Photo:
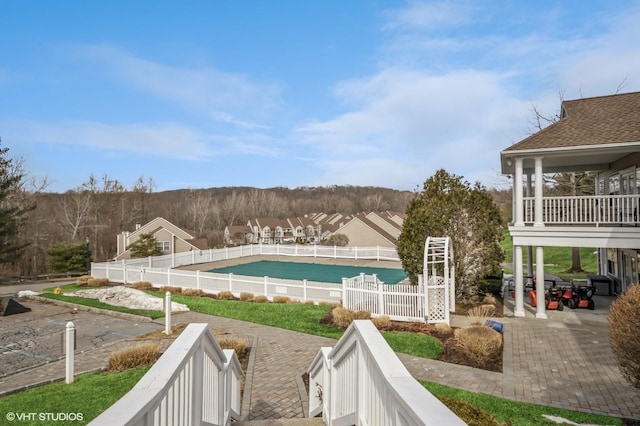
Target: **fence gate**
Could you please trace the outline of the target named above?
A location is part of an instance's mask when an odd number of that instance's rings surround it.
[[[453,252],[451,241],[449,237],[428,237],[425,243],[423,273],[425,290],[426,320],[429,323],[445,323],[450,324],[450,312],[455,312],[455,272]]]

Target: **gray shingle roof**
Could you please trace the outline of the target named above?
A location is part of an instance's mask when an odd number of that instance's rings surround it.
[[[504,153],[523,150],[573,147],[640,142],[640,92],[564,101],[562,105],[562,112],[560,120],[504,150]]]

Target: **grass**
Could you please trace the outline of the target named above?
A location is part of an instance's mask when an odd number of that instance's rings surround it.
[[[93,418],[112,404],[134,386],[147,369],[138,369],[119,373],[78,376],[76,382],[67,389],[64,384],[53,384],[22,392],[0,399],[0,414],[9,411],[31,413],[36,406],[40,412],[60,412],[59,407],[64,407],[65,412],[83,412],[85,420]],[[330,326],[321,324],[320,319],[333,307],[325,305],[253,303],[230,300],[218,300],[209,298],[175,295],[171,298],[177,302],[186,304],[192,311],[224,317],[337,339],[343,335],[342,331]],[[542,414],[558,416],[580,423],[620,425],[621,419],[532,404],[516,402],[484,394],[465,391],[430,382],[420,382],[433,394],[467,402],[476,407],[483,409],[498,420],[516,426],[555,424],[542,418]],[[442,350],[440,343],[429,336],[400,332],[386,332],[382,335],[394,351],[432,359],[436,358]],[[78,304],[93,304],[95,300],[72,298]],[[74,291],[75,284],[63,286],[63,291]],[[150,291],[156,297],[165,297],[163,293]],[[114,306],[101,304],[102,308],[114,310]],[[95,389],[109,389],[109,392],[100,392]],[[132,314],[136,310],[124,310]],[[81,386],[80,391],[74,391]]]
[[[564,409],[527,403],[517,402],[485,394],[465,391],[435,383],[421,381],[420,383],[430,392],[437,397],[446,397],[457,400],[466,401],[472,405],[482,409],[500,421],[515,426],[558,425],[542,417],[543,414],[561,417],[580,424],[615,425],[623,424],[620,419]]]
[[[384,332],[383,336],[387,343],[397,352],[405,353],[424,358],[435,359],[444,351],[442,344],[436,339],[428,335],[406,332]]]
[[[571,267],[572,257],[572,247],[553,247],[549,246],[544,248],[545,273],[556,275],[567,281],[574,279],[584,279],[587,273],[597,273],[597,258],[595,248],[580,248],[581,260],[582,268],[588,272],[576,274],[564,273]],[[505,261],[511,264],[513,261],[513,246],[511,238],[508,231],[504,229],[503,234],[504,237],[501,246],[505,251],[506,257]],[[527,261],[526,250],[523,250],[523,256],[524,266],[526,269]],[[505,268],[505,273],[512,273],[511,268]],[[534,263],[536,258],[534,249],[533,255]]]
[[[62,425],[71,425],[86,424],[112,405],[129,391],[143,376],[148,371],[149,367],[144,367],[117,373],[107,373],[103,372],[82,374],[77,376],[72,384],[58,382],[47,385],[26,390],[0,398],[0,414],[3,420],[7,413],[37,413],[37,416],[48,413],[76,413],[82,416],[82,421],[50,421],[49,424]],[[32,421],[14,421],[13,423],[24,425],[42,425],[48,423],[35,417]]]
[[[72,303],[95,308],[131,314],[143,316],[155,319],[164,317],[164,313],[159,311],[155,311],[135,309],[111,305],[101,302],[96,299],[80,298],[79,297],[54,294],[55,287],[51,287],[42,290],[40,297]],[[60,286],[65,293],[82,290],[86,290],[89,288],[79,286],[76,284],[69,284]],[[90,289],[96,289],[100,287],[93,287]]]

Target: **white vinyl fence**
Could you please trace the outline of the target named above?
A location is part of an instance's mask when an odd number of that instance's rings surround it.
[[[465,423],[414,379],[407,370],[373,324],[367,320],[357,320],[352,323],[334,348],[322,348],[308,369],[309,379],[309,416],[314,417],[322,413],[323,420],[326,425],[464,425]]]
[[[241,381],[242,373],[239,361],[233,350],[222,350],[209,328],[209,324],[190,324],[135,386],[132,390],[90,423],[95,426],[102,425],[197,425],[201,424],[216,425],[230,425],[232,420],[238,420],[240,413]]]

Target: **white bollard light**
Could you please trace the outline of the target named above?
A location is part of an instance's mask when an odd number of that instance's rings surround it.
[[[75,328],[73,322],[68,322],[66,325],[65,344],[66,366],[66,372],[65,381],[68,385],[74,382],[74,360],[75,338]]]
[[[168,290],[165,295],[165,334],[170,336],[171,332],[171,294]]]

